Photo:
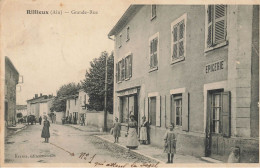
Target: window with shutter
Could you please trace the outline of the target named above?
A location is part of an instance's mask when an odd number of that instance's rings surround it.
[[[131,53],[130,57],[129,66],[129,77],[132,77],[132,61],[133,57],[132,59],[133,55]]]
[[[171,24],[172,38],[171,57],[172,63],[178,62],[179,61],[184,60],[185,56],[186,37],[186,21],[187,15],[186,13],[180,17],[173,22]]]
[[[127,27],[126,32],[127,30],[126,35],[126,41],[129,41],[130,39],[129,30],[130,32],[130,27]]]
[[[159,41],[159,35],[157,32],[153,37],[152,35],[152,39],[151,37],[149,41],[150,47],[149,45],[150,49],[150,69],[153,70],[157,69],[158,67],[158,55],[159,43],[158,39]]]
[[[128,79],[129,77],[129,61],[128,56],[124,59],[125,61],[125,79]]]
[[[226,41],[226,29],[227,11],[227,6],[225,5],[208,5],[207,8],[207,15],[206,13],[207,20],[206,18],[207,23],[207,27],[206,32],[207,30],[206,40],[206,44],[207,48],[210,48],[222,43]]]

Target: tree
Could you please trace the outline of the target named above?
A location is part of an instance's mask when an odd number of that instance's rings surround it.
[[[70,83],[68,84],[64,84],[66,85],[61,86],[57,92],[57,96],[54,99],[52,104],[51,111],[55,111],[59,112],[67,110],[66,109],[66,99],[77,95],[78,94],[78,90],[81,88],[80,84]]]
[[[104,104],[105,84],[105,62],[106,56],[108,53],[104,51],[99,58],[96,58],[91,61],[90,64],[91,67],[86,71],[85,78],[82,82],[82,86],[84,90],[88,95],[89,96],[89,100],[87,106],[88,109],[90,110],[103,111],[104,109]],[[108,72],[107,76],[108,82],[107,89],[108,87],[107,94],[107,109],[109,113],[113,113],[113,88],[114,82],[113,84],[114,76],[114,57],[112,52],[108,58],[107,63],[108,69],[107,67]]]

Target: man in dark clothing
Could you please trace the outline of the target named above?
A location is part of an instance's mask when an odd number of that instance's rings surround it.
[[[40,115],[39,119],[39,123],[41,126],[42,121],[42,117]]]

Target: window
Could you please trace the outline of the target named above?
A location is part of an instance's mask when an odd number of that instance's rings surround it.
[[[132,75],[132,54],[129,54],[125,59],[125,79],[129,79]]]
[[[172,59],[172,63],[177,62],[183,60],[184,60],[186,52],[185,47],[186,49],[186,21],[187,15],[185,14],[173,22],[171,23],[172,41],[171,51],[173,52],[171,53]]]
[[[116,81],[119,82],[125,80],[126,80],[132,77],[132,55],[130,52],[125,58],[119,61],[116,65]]]
[[[207,8],[206,21],[207,25],[206,30],[206,48],[209,48],[214,47],[226,41],[226,30],[227,10],[227,6],[225,5],[208,5]]]
[[[212,132],[215,133],[219,134],[223,134],[223,136],[230,136],[231,124],[231,119],[230,100],[230,92],[217,91],[213,91],[211,95],[211,124]]]
[[[150,47],[149,45],[150,49],[150,68],[151,70],[158,69],[158,57],[159,53],[158,55],[159,43],[158,45],[159,41],[158,42],[159,38],[159,35],[158,33],[156,34],[151,38],[150,39]]]
[[[119,35],[118,44],[119,49],[122,45],[122,34]]]
[[[175,123],[176,126],[182,126],[182,94],[175,94],[177,95],[172,95],[171,99],[171,103],[172,111],[171,109],[172,114],[171,117],[171,121]]]
[[[156,5],[151,5],[151,20],[153,20],[156,16]]]
[[[130,39],[129,30],[130,32],[130,27],[127,27],[126,32],[126,41],[129,41]]]

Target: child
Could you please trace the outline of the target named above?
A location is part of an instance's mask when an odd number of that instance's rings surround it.
[[[113,135],[115,140],[114,143],[117,143],[115,142],[119,143],[119,140],[118,142],[120,135],[121,125],[118,121],[118,119],[119,118],[115,117],[115,121],[113,125]]]
[[[167,163],[173,163],[174,152],[175,154],[176,152],[176,138],[174,132],[173,133],[174,124],[172,123],[169,128],[169,130],[167,130],[164,136],[165,143],[165,147],[164,152],[168,154],[168,159]]]

